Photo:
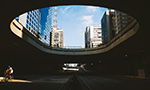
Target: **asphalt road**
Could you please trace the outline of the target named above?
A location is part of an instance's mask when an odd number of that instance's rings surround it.
[[[150,86],[143,85],[142,82],[136,82],[135,80],[135,82],[128,80],[121,80],[109,78],[98,76],[90,75],[86,75],[88,76],[79,76],[86,85],[88,88],[89,86],[89,90],[150,90]]]
[[[12,81],[6,82],[1,82],[0,85],[0,90],[61,90],[61,87],[66,86],[65,84],[70,80],[71,85],[69,83],[67,87],[72,87],[64,90],[150,90],[150,88],[149,81],[137,79],[133,80],[133,79],[118,79],[106,77],[98,76],[100,75],[86,74],[84,71],[84,70],[78,67],[80,69],[78,72],[70,71],[66,71],[61,74],[57,75],[41,76],[37,76],[35,79],[35,76],[31,77],[29,78],[31,79],[23,78],[13,79]],[[73,74],[74,75],[72,79],[71,81],[70,78]]]

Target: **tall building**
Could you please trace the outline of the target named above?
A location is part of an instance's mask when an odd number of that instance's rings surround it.
[[[88,26],[86,27],[85,36],[85,48],[89,48],[98,47],[101,43],[102,45],[102,33],[101,26]]]
[[[57,27],[52,27],[51,36],[51,47],[53,47],[64,48],[64,44],[63,31],[62,29],[58,29]]]
[[[37,37],[38,31],[39,31],[39,27],[40,13],[39,9],[31,11],[30,11],[23,14],[17,17],[16,20],[22,24],[26,29],[36,37]]]
[[[125,28],[133,19],[133,17],[132,17],[127,14],[116,10],[115,13],[115,26],[116,30],[115,34],[117,34]]]
[[[39,30],[41,34],[41,41],[47,45],[50,46],[50,38],[51,36],[50,35],[52,23],[52,7],[50,7],[46,8],[40,9],[41,14],[40,17],[40,30]]]
[[[64,33],[62,29],[57,28],[57,8],[55,5],[54,15],[53,26],[50,28],[52,29],[51,34],[50,46],[53,47],[64,48],[64,40],[63,35]]]
[[[31,11],[25,13],[17,17],[16,20],[19,22],[31,33],[45,44],[49,46],[50,44],[50,36],[52,21],[52,7],[47,7],[49,8],[44,8]]]
[[[111,40],[114,36],[115,34],[115,27],[114,29],[115,24],[114,21],[115,17],[114,12],[116,11],[112,10],[106,10],[106,11],[103,16],[101,20],[102,32],[102,43],[104,44]]]
[[[85,48],[90,48],[90,26],[88,26],[86,27],[85,36]]]

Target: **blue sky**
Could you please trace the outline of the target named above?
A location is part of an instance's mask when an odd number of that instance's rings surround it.
[[[100,22],[102,17],[104,13],[107,9],[107,8],[98,7],[88,6],[71,5],[67,5],[69,6],[57,6],[57,14],[58,26],[57,24],[58,28],[59,28],[63,29],[64,33],[64,40],[65,46],[85,46],[84,34],[86,29],[86,26],[96,25],[100,25],[102,23]],[[54,7],[53,9],[53,15],[54,13]],[[51,17],[54,18],[54,15]],[[52,22],[53,24],[53,21]]]

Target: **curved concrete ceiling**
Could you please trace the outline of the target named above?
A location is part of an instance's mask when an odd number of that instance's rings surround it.
[[[14,35],[11,31],[9,26],[12,20],[17,16],[31,10],[41,8],[58,5],[91,5],[105,7],[115,9],[126,13],[134,17],[138,22],[140,27],[138,32],[132,37],[128,40],[123,43],[112,50],[110,52],[115,50],[116,52],[117,53],[122,54],[129,53],[133,53],[139,51],[143,49],[149,49],[149,44],[150,38],[149,31],[150,33],[149,27],[150,19],[149,15],[150,16],[148,1],[146,0],[134,1],[136,0],[127,0],[123,1],[117,0],[85,0],[57,0],[53,1],[49,0],[40,0],[42,1],[36,0],[27,0],[23,1],[15,0],[7,0],[3,1],[0,1],[0,5],[1,9],[0,10],[1,14],[0,18],[1,22],[0,23],[1,27],[0,34],[2,44],[0,45],[2,48],[1,47],[1,52],[5,52],[14,54],[21,54],[20,51],[21,50],[25,50],[25,51],[27,50],[22,48],[23,44],[25,44],[25,43],[21,41],[21,39],[15,36]],[[22,45],[18,50],[15,46],[15,45],[19,47],[19,45]],[[5,41],[11,41],[13,43],[8,43]],[[17,49],[16,51],[12,51],[16,49]],[[5,42],[3,43],[4,40]]]

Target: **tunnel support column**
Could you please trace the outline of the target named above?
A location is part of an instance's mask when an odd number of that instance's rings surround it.
[[[146,76],[145,73],[146,57],[146,53],[145,55],[146,51],[145,53],[142,49],[142,51],[134,56],[133,56],[132,60],[133,58],[133,72],[135,76],[141,77],[145,77]]]
[[[143,53],[145,53],[142,49],[141,54],[141,56],[139,60],[140,61],[139,66],[140,64],[138,71],[138,77],[145,77],[145,71],[144,66],[145,58],[145,54]]]
[[[149,51],[143,50],[141,52],[137,57],[138,58],[134,58],[134,69],[137,68],[137,72],[139,77],[149,77],[150,75],[150,70],[149,72],[150,66],[149,67],[150,63],[150,55],[149,57],[150,53],[147,52]],[[136,66],[135,67],[135,65],[136,65]]]

